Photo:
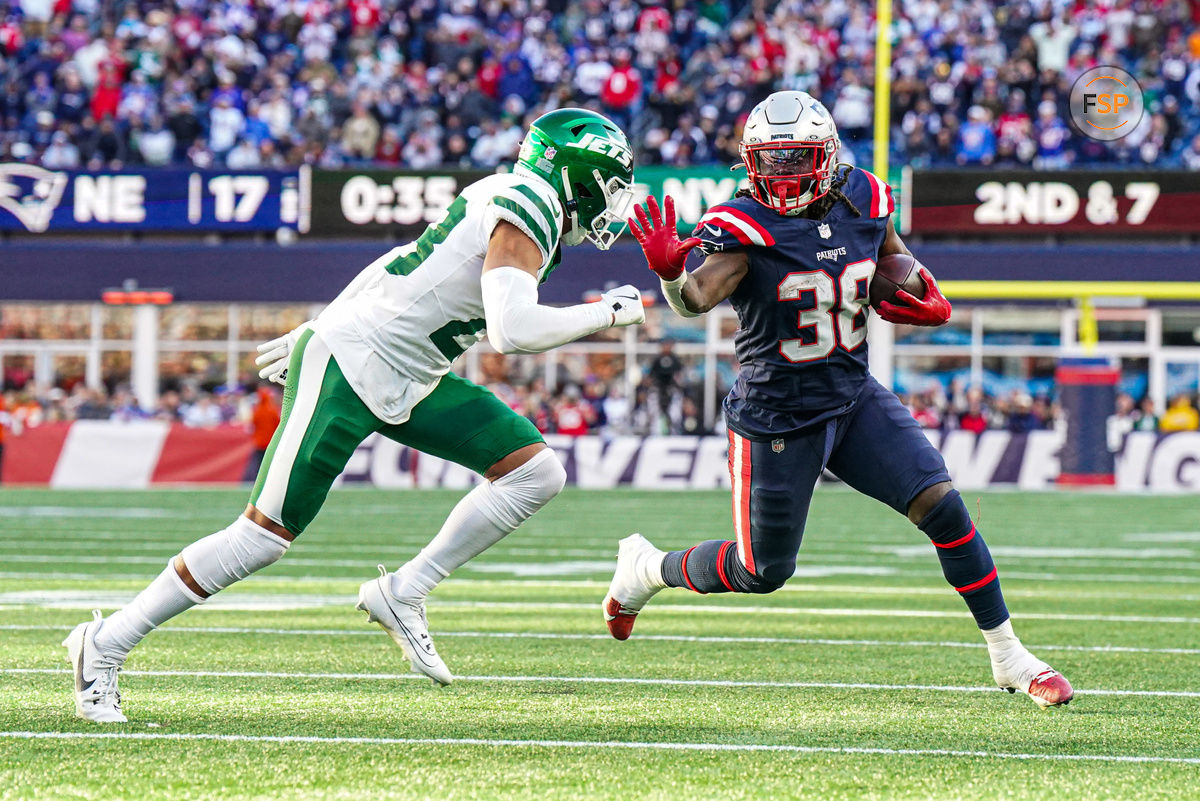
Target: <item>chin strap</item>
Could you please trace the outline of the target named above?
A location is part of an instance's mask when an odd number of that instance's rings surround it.
[[[572,188],[568,176],[568,167],[564,166],[561,170],[561,181],[565,198],[565,208],[571,225],[569,230],[564,231],[562,239],[569,246],[581,244],[585,237],[578,219],[578,201],[574,199]]]

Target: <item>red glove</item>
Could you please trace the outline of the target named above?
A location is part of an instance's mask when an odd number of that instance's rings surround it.
[[[673,197],[665,196],[665,222],[660,213],[656,198],[649,196],[644,210],[642,206],[635,206],[636,222],[632,217],[628,220],[631,231],[643,250],[651,270],[665,281],[674,280],[682,274],[688,253],[702,241],[692,236],[682,242],[678,239]]]
[[[931,274],[922,266],[919,273],[925,285],[925,293],[923,298],[919,299],[904,290],[898,290],[895,297],[906,305],[897,305],[884,301],[880,302],[877,310],[881,318],[892,323],[919,326],[939,326],[949,321],[951,314],[951,305],[941,292]]]

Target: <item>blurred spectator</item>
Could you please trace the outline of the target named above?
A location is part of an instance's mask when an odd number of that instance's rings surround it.
[[[1139,415],[1133,398],[1125,392],[1117,395],[1115,411],[1106,421],[1106,438],[1108,450],[1115,453],[1120,451],[1123,446],[1126,436],[1133,431]]]
[[[1134,426],[1134,430],[1141,431],[1157,431],[1159,418],[1157,412],[1153,399],[1148,396],[1142,398],[1138,406],[1138,414]]]
[[[909,402],[910,411],[914,419],[920,424],[922,428],[933,429],[939,428],[941,424],[941,417],[936,407],[929,402],[926,395],[912,395]]]
[[[1034,161],[1034,166],[1039,169],[1066,169],[1070,164],[1071,159],[1067,147],[1070,132],[1067,126],[1059,117],[1056,105],[1050,99],[1038,104],[1038,120],[1035,125],[1035,132],[1037,143],[1037,155]]]
[[[245,127],[245,117],[241,110],[234,106],[231,98],[227,95],[219,95],[210,114],[208,144],[213,154],[219,159],[223,159],[235,146]]]
[[[80,156],[79,149],[71,142],[68,134],[61,130],[54,133],[50,145],[43,154],[41,164],[48,169],[55,170],[77,169],[80,165]]]
[[[176,142],[175,137],[171,130],[166,127],[161,116],[156,114],[152,117],[148,128],[140,132],[132,138],[131,146],[138,155],[142,163],[148,166],[163,166],[171,163],[174,155]]]
[[[251,435],[253,448],[243,476],[243,481],[250,482],[255,480],[273,436],[280,422],[281,416],[281,409],[277,400],[277,392],[270,386],[260,385],[256,392],[256,399],[250,422]]]
[[[1159,421],[1159,430],[1165,433],[1185,431],[1195,431],[1200,429],[1200,414],[1192,404],[1191,398],[1185,394],[1179,394],[1172,399]]]
[[[632,65],[630,52],[624,48],[620,48],[615,51],[614,66],[605,81],[601,94],[604,113],[625,131],[630,130],[633,112],[637,110],[643,88],[641,76],[637,69]]]
[[[957,162],[962,165],[990,165],[996,158],[996,138],[991,125],[991,113],[981,106],[972,106],[968,114],[968,123],[961,127]]]
[[[958,427],[976,434],[980,434],[989,427],[989,423],[986,409],[983,403],[983,391],[977,387],[972,387],[966,393],[966,406],[958,416]]]
[[[346,156],[353,160],[366,161],[373,157],[380,134],[380,127],[378,122],[368,111],[364,104],[355,103],[350,119],[344,124],[342,134],[342,149]]]
[[[1196,171],[1200,171],[1200,132],[1192,140],[1190,144],[1183,153],[1182,158],[1183,165],[1189,170]]]
[[[595,413],[593,409],[581,400],[579,387],[572,384],[567,387],[561,400],[554,407],[554,424],[558,433],[569,436],[581,436],[587,434],[590,426],[595,421]]]
[[[184,425],[195,427],[215,427],[223,422],[221,408],[210,395],[204,394],[183,408],[181,419]]]

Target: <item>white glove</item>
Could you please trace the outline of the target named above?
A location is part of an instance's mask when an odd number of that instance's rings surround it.
[[[626,285],[610,290],[602,294],[600,302],[608,307],[614,316],[613,327],[622,327],[645,322],[645,314],[640,291],[632,285]]]
[[[255,361],[256,366],[260,367],[259,374],[261,379],[274,382],[281,385],[286,385],[287,371],[292,351],[302,334],[311,328],[311,321],[307,321],[283,336],[257,346],[259,354]]]

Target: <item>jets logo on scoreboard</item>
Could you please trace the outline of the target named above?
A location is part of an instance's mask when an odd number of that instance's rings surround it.
[[[577,142],[566,142],[565,146],[592,151],[615,159],[627,168],[632,166],[633,157],[631,150],[619,141],[593,133],[588,132]]]

